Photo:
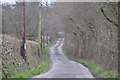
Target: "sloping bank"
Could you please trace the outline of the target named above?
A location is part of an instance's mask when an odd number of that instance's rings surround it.
[[[2,57],[0,56],[0,80],[2,79]],[[2,45],[1,47],[2,43],[2,35],[0,35],[0,55],[3,55],[2,54]]]
[[[71,52],[70,52],[65,48],[65,46],[62,47],[63,52],[66,54],[67,57],[72,60],[74,60],[74,61],[78,62],[84,65],[84,66],[88,67],[95,78],[96,77],[96,78],[109,78],[108,80],[116,80],[116,78],[118,78],[118,74],[117,71],[114,71],[114,70],[109,70],[102,67],[100,65],[94,64],[95,63],[89,62],[89,61],[85,61],[86,60],[80,59],[74,56]],[[111,79],[110,79],[111,78]]]
[[[39,67],[39,68],[28,72],[17,75],[12,77],[13,78],[28,78],[32,77],[36,75],[38,75],[48,70],[50,66],[50,60],[49,51],[50,47],[54,44],[53,43],[49,43],[51,44],[48,44],[46,48],[44,50],[44,54],[42,54],[42,58],[43,57],[41,61],[42,61],[42,63]]]
[[[3,35],[2,38],[2,45],[0,47],[2,47],[2,53],[1,53],[2,55],[0,57],[2,57],[2,78],[27,78],[31,77],[35,75],[37,75],[49,68],[50,61],[48,53],[49,49],[49,47],[51,44],[46,48],[45,47],[45,51],[44,55],[40,55],[40,57],[38,51],[39,51],[38,47],[38,43],[33,41],[26,41],[27,46],[26,53],[26,60],[28,61],[23,60],[23,59],[20,53],[20,49],[21,41],[18,39],[14,37],[12,37],[8,35]]]

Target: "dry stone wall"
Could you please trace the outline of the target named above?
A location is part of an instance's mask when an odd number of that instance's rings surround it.
[[[21,40],[17,39],[17,38],[6,35],[3,35],[2,38],[2,46],[1,44],[2,50],[2,57],[1,55],[2,59],[2,71],[4,75],[4,76],[9,77],[13,76],[14,75],[19,74],[30,71],[36,69],[40,66],[40,57],[38,55],[38,43],[33,41],[26,41],[27,46],[26,53],[26,60],[28,61],[25,61],[22,57],[20,52]]]

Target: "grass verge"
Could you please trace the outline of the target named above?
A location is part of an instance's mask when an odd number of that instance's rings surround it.
[[[118,78],[118,74],[117,71],[112,70],[108,70],[103,68],[98,65],[84,60],[77,58],[73,55],[63,46],[62,48],[64,53],[65,53],[68,58],[77,62],[85,64],[87,67],[91,69],[101,78]],[[110,80],[111,80],[112,79],[110,79]]]
[[[40,68],[29,72],[27,72],[17,75],[16,75],[11,78],[27,78],[34,77],[32,76],[38,75],[44,72],[49,69],[50,64],[50,60],[49,51],[50,47],[55,43],[51,43],[45,48],[44,59],[43,58],[42,63],[40,67],[38,67]]]
[[[0,80],[2,79],[2,72],[0,72]]]

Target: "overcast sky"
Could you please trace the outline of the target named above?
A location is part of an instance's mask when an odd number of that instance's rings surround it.
[[[0,0],[0,2],[5,3],[11,4],[15,4],[15,1],[23,1],[23,0]],[[49,5],[51,2],[52,1],[52,2],[57,0],[25,0],[24,1],[31,2],[29,1],[36,2],[40,1],[41,3],[41,1],[44,2],[48,2]]]
[[[43,1],[42,2],[44,1],[47,2],[45,1],[49,2],[53,2],[57,0],[0,0],[0,2],[9,2],[22,1],[32,2],[36,2],[41,1],[39,2]]]

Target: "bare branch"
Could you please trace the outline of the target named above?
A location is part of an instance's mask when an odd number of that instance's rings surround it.
[[[105,13],[104,8],[103,10],[104,6],[103,8],[102,6],[101,11],[106,19],[111,23],[115,25],[117,28],[118,26],[118,24],[110,19],[110,17],[109,19]]]

